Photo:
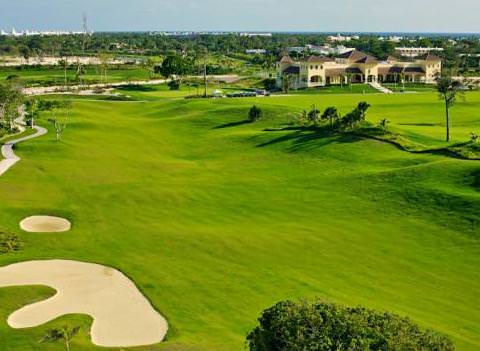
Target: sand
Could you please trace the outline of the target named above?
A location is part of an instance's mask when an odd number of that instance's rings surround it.
[[[14,264],[0,268],[0,287],[42,285],[51,287],[56,290],[57,294],[46,300],[26,306],[16,311],[9,316],[7,321],[9,326],[17,329],[35,327],[46,323],[61,316],[71,314],[85,314],[91,316],[94,320],[91,329],[91,337],[94,344],[104,347],[128,347],[149,345],[161,342],[164,338],[168,329],[167,321],[155,310],[130,279],[116,269],[96,264],[64,260],[50,260],[46,261],[32,261]]]
[[[32,216],[22,220],[20,223],[20,227],[23,231],[35,233],[52,233],[65,232],[71,230],[71,223],[67,220],[59,217],[47,216]]]

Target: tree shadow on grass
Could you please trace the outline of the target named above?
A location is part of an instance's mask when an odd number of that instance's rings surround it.
[[[291,146],[287,150],[292,152],[305,151],[318,148],[337,143],[353,143],[362,140],[362,137],[347,133],[339,133],[326,128],[320,128],[313,126],[289,126],[284,128],[274,129],[265,129],[266,132],[280,132],[291,131],[291,133],[286,134],[259,144],[256,147],[265,147],[286,142],[291,142]]]
[[[227,128],[234,127],[238,126],[252,123],[252,121],[248,120],[241,120],[243,121],[231,122],[227,123],[213,127],[213,129],[222,129]]]
[[[411,126],[428,127],[441,126],[441,124],[439,123],[399,123],[399,125],[406,126]]]
[[[145,85],[129,84],[130,85],[126,85],[118,87],[115,89],[120,90],[137,91],[146,92],[155,91],[155,89],[154,87]]]

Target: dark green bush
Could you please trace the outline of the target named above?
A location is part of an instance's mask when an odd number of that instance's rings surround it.
[[[428,330],[423,330],[413,323],[410,319],[386,312],[382,313],[360,307],[349,308],[316,300],[314,303],[285,301],[265,310],[259,319],[259,325],[248,334],[247,341],[251,351],[364,351],[370,350],[377,351],[451,351],[455,349],[451,340],[444,336]]]
[[[248,118],[249,121],[253,122],[259,120],[263,115],[263,111],[258,107],[254,105],[249,111]]]
[[[177,80],[172,80],[167,84],[170,90],[179,90],[180,88],[180,82]]]
[[[276,79],[272,78],[267,78],[262,81],[264,82],[262,82],[265,89],[265,90],[269,91],[273,91],[277,90],[277,83]]]

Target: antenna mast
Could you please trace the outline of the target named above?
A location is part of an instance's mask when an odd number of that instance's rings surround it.
[[[88,18],[86,13],[84,12],[82,16],[83,24],[83,40],[82,47],[83,55],[85,55],[86,45],[88,37],[89,32],[88,29]]]

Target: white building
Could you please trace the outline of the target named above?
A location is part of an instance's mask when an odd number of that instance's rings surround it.
[[[315,54],[328,56],[329,55],[341,55],[348,52],[355,50],[355,48],[347,47],[343,45],[332,46],[328,44],[321,46],[311,45],[309,44],[304,47],[290,47],[286,49],[290,52],[294,52],[300,54],[305,52],[309,52]]]
[[[361,38],[357,35],[353,36],[344,36],[340,34],[335,35],[337,36],[328,36],[328,40],[331,42],[348,42],[352,40],[357,40]]]
[[[267,33],[249,32],[243,32],[238,34],[241,36],[246,37],[272,37],[272,33]]]
[[[28,36],[52,36],[73,35],[79,35],[86,34],[82,31],[68,31],[60,30],[46,31],[30,30],[26,30],[18,31],[14,28],[9,32],[7,32],[3,30],[0,31],[0,35],[5,36],[17,37]],[[93,34],[93,32],[89,32],[88,34]]]
[[[266,54],[267,52],[267,50],[265,49],[248,49],[244,52],[247,52],[245,53],[251,55],[260,54]]]
[[[413,57],[418,57],[426,55],[432,52],[441,52],[445,50],[442,48],[434,47],[436,48],[420,47],[398,47],[394,49],[396,50],[395,51],[398,56],[408,57],[415,58]]]

